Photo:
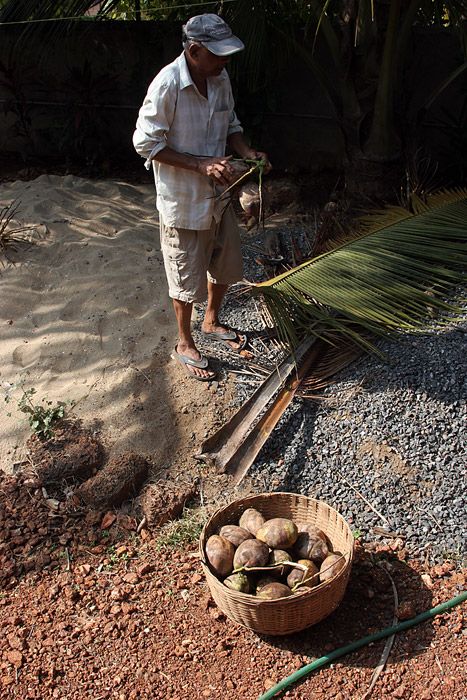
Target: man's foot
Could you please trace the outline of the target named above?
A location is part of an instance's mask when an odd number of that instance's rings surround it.
[[[239,352],[244,349],[247,343],[247,336],[227,327],[217,324],[209,325],[203,322],[202,327],[202,334],[207,339],[214,340],[217,342],[221,342],[230,349],[236,352]]]
[[[172,358],[177,360],[184,368],[187,374],[192,377],[201,381],[210,381],[216,377],[216,373],[209,368],[209,364],[207,358],[203,357],[195,347],[179,342],[172,353]]]

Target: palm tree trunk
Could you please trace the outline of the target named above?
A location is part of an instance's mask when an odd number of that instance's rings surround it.
[[[372,125],[369,137],[364,147],[365,155],[375,161],[391,162],[400,158],[400,139],[395,126],[394,103],[394,83],[396,76],[395,66],[397,37],[399,27],[401,0],[391,0],[388,24],[386,32],[382,61],[376,97]]]
[[[374,159],[365,155],[362,151],[352,151],[351,157],[346,159],[344,166],[346,189],[348,196],[353,199],[361,199],[370,200],[376,204],[395,202],[400,192],[404,174],[404,167],[400,157],[393,160]]]

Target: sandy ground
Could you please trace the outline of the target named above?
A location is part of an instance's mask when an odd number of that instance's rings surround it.
[[[101,432],[111,455],[130,449],[149,454],[162,463],[172,458],[174,445],[196,440],[196,431],[202,437],[206,427],[199,418],[214,394],[206,384],[189,380],[169,357],[176,338],[176,329],[168,296],[159,241],[153,184],[133,185],[113,180],[91,181],[72,176],[42,175],[34,180],[9,182],[0,184],[0,208],[16,200],[19,207],[14,222],[38,227],[32,245],[24,246],[15,256],[14,263],[0,269],[0,383],[13,383],[23,378],[26,388],[34,387],[37,392],[35,400],[63,401],[72,400],[77,403],[73,413],[87,425],[95,425]],[[15,409],[20,395],[18,390],[8,406],[1,399],[0,464],[8,471],[25,458],[25,440],[30,431],[25,416]],[[224,392],[221,388],[216,399],[221,401]],[[194,411],[186,411],[187,402]]]

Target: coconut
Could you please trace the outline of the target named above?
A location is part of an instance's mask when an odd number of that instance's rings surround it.
[[[255,539],[250,539],[241,543],[235,552],[233,562],[234,569],[238,569],[244,566],[249,567],[262,567],[267,564],[269,557],[269,549],[266,544]]]
[[[314,525],[304,522],[298,522],[297,527],[298,533],[308,533],[312,539],[319,538],[326,542],[327,540],[326,536],[323,530],[320,529]]]
[[[253,508],[248,508],[250,509],[245,510],[240,519],[239,524],[240,527],[245,529],[253,535],[256,536],[257,531],[261,528],[265,521],[264,518],[260,512]]]
[[[293,521],[285,518],[275,518],[268,520],[257,532],[255,537],[265,543],[270,547],[276,549],[286,549],[292,547],[296,540],[298,535],[297,528]]]
[[[256,586],[256,591],[257,593],[261,591],[265,586],[271,583],[277,583],[277,579],[273,577],[275,576],[269,575],[267,575],[262,577],[257,581]]]
[[[244,593],[251,593],[251,585],[249,580],[247,576],[242,572],[238,572],[227,577],[223,582],[229,589]]]
[[[308,587],[313,587],[319,584],[319,568],[311,561],[306,559],[302,559],[297,562],[307,568],[304,570],[296,568],[291,570],[287,578],[287,584],[291,589],[298,584],[303,584],[301,583],[307,579],[311,579],[302,585]]]
[[[231,542],[218,535],[212,535],[208,540],[206,544],[206,557],[212,569],[218,576],[223,577],[231,573],[233,568],[233,560],[235,549]]]
[[[279,564],[283,562],[291,562],[292,558],[289,553],[284,550],[276,549],[272,549],[269,555],[268,565],[273,566]],[[279,576],[283,576],[288,568],[286,566],[275,569],[275,573]]]
[[[294,552],[297,558],[302,558],[306,559],[310,558],[311,551],[313,547],[319,540],[319,538],[314,538],[307,532],[299,532],[297,539],[294,546]]]
[[[324,560],[329,555],[330,551],[327,544],[322,539],[318,539],[313,545],[311,549],[309,558],[316,564],[320,565]]]
[[[335,552],[334,554],[330,554],[329,556],[325,558],[320,567],[320,581],[323,582],[328,581],[335,577],[345,566],[345,559],[340,552]]]
[[[291,589],[287,586],[281,583],[275,582],[266,585],[257,593],[257,597],[267,600],[273,600],[285,597],[292,595]]]
[[[225,525],[219,530],[219,535],[223,537],[232,543],[234,547],[238,547],[243,541],[253,538],[253,535],[247,530],[241,527],[234,525]]]

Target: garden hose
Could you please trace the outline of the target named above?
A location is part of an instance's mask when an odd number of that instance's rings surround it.
[[[345,646],[339,648],[303,667],[278,683],[265,693],[258,698],[258,700],[271,700],[275,695],[314,671],[338,658],[354,651],[372,642],[378,641],[389,636],[419,624],[431,618],[443,613],[467,600],[467,591],[464,592],[447,601],[408,620],[404,621],[375,633],[362,638]]]

